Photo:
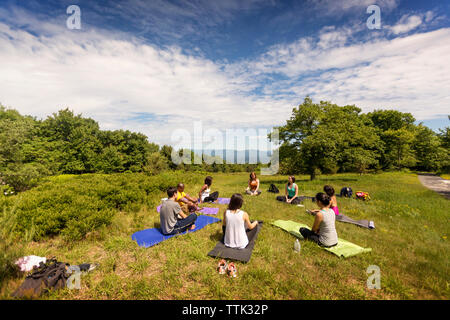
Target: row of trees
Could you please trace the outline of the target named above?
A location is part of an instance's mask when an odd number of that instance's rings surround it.
[[[427,171],[450,171],[450,140],[449,127],[437,133],[422,124],[415,124],[415,118],[409,113],[404,113],[393,110],[376,110],[367,114],[361,113],[361,109],[353,105],[341,106],[327,102],[314,103],[308,96],[298,108],[294,108],[291,117],[284,126],[278,127],[281,145],[279,151],[281,173],[308,173],[313,180],[318,172],[330,173],[354,171],[362,173],[368,170],[386,170],[406,168]]]
[[[165,145],[161,147],[154,143],[149,142],[148,137],[143,134],[122,130],[110,131],[100,130],[98,123],[92,119],[76,115],[68,109],[62,110],[43,120],[38,120],[34,117],[21,115],[18,111],[0,106],[0,183],[4,191],[6,183],[16,191],[22,191],[36,184],[40,177],[59,174],[108,173],[133,172],[145,172],[152,175],[168,170],[227,172],[245,171],[255,169],[248,165],[226,165],[216,164],[188,165],[184,164],[176,165],[171,161],[172,147]]]
[[[291,117],[284,126],[278,127],[281,145],[279,150],[280,170],[281,174],[306,173],[313,179],[317,173],[356,172],[362,173],[371,170],[386,170],[407,168],[419,170],[448,172],[450,168],[450,127],[437,133],[422,124],[416,124],[413,115],[393,110],[378,110],[365,114],[355,105],[340,106],[327,102],[314,103],[308,96],[298,108],[294,108]],[[41,176],[62,174],[142,172],[152,175],[168,170],[223,172],[255,171],[259,165],[210,163],[194,164],[195,155],[191,151],[191,164],[175,164],[171,159],[173,147],[165,145],[161,147],[148,141],[148,137],[142,134],[122,130],[110,131],[100,130],[97,121],[77,115],[68,109],[62,110],[43,120],[28,116],[23,116],[15,110],[0,106],[0,186],[8,185],[16,191],[22,191],[34,185]],[[187,154],[185,150],[178,150],[179,154]]]

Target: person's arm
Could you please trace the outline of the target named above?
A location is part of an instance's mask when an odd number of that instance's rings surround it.
[[[226,208],[225,211],[223,215],[223,222],[222,226],[223,238],[223,242],[224,240],[224,239],[226,231],[226,210],[227,212]]]
[[[323,216],[322,212],[319,211],[315,216],[315,220],[312,229],[313,232],[318,233],[320,228],[320,225],[323,220]]]
[[[180,215],[182,219],[185,219],[187,217],[181,209],[181,208],[178,204],[175,208],[175,216],[179,215],[179,217]]]
[[[193,205],[197,205],[197,203],[198,199],[194,198],[187,194],[185,195],[187,196],[185,196],[188,201],[187,203],[190,204],[192,203]]]
[[[259,190],[260,182],[258,178],[257,181],[257,187],[255,191],[256,192]]]
[[[191,202],[185,197],[184,197],[179,200],[180,201],[184,203],[188,204]]]
[[[257,226],[258,222],[259,221],[255,221],[252,223],[250,222],[248,214],[245,212],[244,211],[243,217],[244,221],[246,224],[248,229],[251,230],[255,228]]]
[[[288,200],[288,184],[286,184],[285,189],[285,199],[287,203]]]
[[[222,225],[225,226],[226,226],[226,210],[227,212],[226,208],[225,211],[223,215],[223,221]]]

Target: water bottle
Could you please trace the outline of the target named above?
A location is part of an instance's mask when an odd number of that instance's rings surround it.
[[[300,252],[301,248],[301,247],[300,243],[298,239],[297,238],[294,244],[294,249],[296,252]]]

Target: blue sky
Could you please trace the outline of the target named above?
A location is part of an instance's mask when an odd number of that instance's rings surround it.
[[[153,142],[178,146],[172,134],[177,130],[183,129],[194,138],[194,123],[201,121],[204,132],[239,128],[258,131],[282,124],[289,118],[293,107],[300,104],[308,94],[314,101],[327,100],[341,105],[356,104],[366,112],[376,109],[395,109],[413,114],[418,120],[435,129],[449,125],[450,95],[450,1],[362,0],[327,0],[309,1],[243,0],[151,1],[134,0],[118,1],[0,1],[0,102],[27,114],[44,117],[64,107],[68,107],[98,121],[103,129],[128,129],[145,133]],[[81,30],[70,30],[66,27],[67,7],[74,4],[81,8]],[[381,11],[381,29],[369,30],[366,24],[368,17],[367,6],[377,4]]]

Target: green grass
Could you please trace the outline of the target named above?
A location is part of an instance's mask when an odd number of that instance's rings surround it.
[[[447,180],[450,180],[450,174],[441,174],[440,177]]]
[[[338,198],[340,211],[355,219],[369,219],[375,221],[376,230],[366,230],[353,225],[336,222],[339,237],[365,247],[371,247],[373,252],[346,259],[340,258],[309,242],[303,242],[300,254],[293,251],[295,237],[269,224],[276,219],[292,220],[311,225],[314,219],[304,211],[315,206],[312,202],[304,201],[305,208],[280,203],[275,200],[276,195],[265,191],[274,182],[282,191],[286,176],[260,176],[262,195],[258,197],[245,196],[244,209],[253,218],[264,222],[249,264],[237,263],[238,278],[231,279],[216,272],[217,260],[206,255],[221,237],[221,223],[212,224],[197,232],[170,239],[150,248],[140,248],[130,239],[133,232],[159,225],[159,216],[154,208],[146,206],[116,213],[110,224],[89,233],[83,240],[69,243],[60,236],[26,244],[20,252],[25,255],[57,256],[58,260],[74,264],[89,262],[101,264],[98,268],[81,279],[81,290],[58,290],[45,295],[41,299],[449,299],[449,230],[448,200],[422,186],[414,173],[384,173],[376,175],[341,174],[321,177],[311,183],[306,176],[297,176],[300,194],[312,196],[322,190],[324,184],[332,184],[337,191],[348,185],[355,191],[369,191],[372,200],[368,202]],[[213,174],[213,191],[218,190],[221,197],[230,197],[234,192],[244,192],[249,174]],[[366,288],[367,275],[366,270],[369,265],[379,265],[381,272],[381,290],[370,290]],[[12,277],[3,283],[0,293],[0,298],[5,299],[20,285],[24,277]],[[196,194],[202,185],[198,184],[187,184],[187,193]],[[153,196],[155,204],[164,196],[162,192]],[[226,207],[222,205],[219,215],[220,219]]]

